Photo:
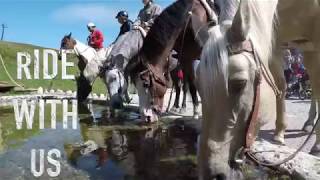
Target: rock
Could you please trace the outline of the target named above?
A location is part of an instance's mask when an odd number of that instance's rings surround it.
[[[73,97],[76,97],[77,95],[77,91],[74,91],[72,94]]]
[[[65,92],[67,93],[65,94],[72,95],[72,91],[70,90],[69,90]]]
[[[93,99],[98,99],[98,96],[95,92],[92,96]]]
[[[38,95],[39,94],[43,94],[44,91],[42,87],[39,87],[37,90]]]
[[[50,94],[54,94],[55,92],[54,88],[53,90],[52,88],[49,92]]]
[[[106,96],[104,94],[100,94],[100,99],[106,99]]]
[[[61,94],[65,92],[64,91],[60,89],[57,89],[56,92]]]
[[[287,173],[291,175],[293,179],[320,179],[319,168],[320,170],[320,158],[303,152],[299,152],[295,157],[295,158],[276,167],[279,171]],[[260,161],[267,163],[276,163],[281,161],[287,157],[295,152],[296,150],[283,145],[276,145],[264,140],[258,140],[253,144],[252,149],[251,147],[252,152],[260,152],[258,153],[254,153],[255,157]]]
[[[45,89],[44,92],[44,94],[48,94],[49,93],[47,89]]]

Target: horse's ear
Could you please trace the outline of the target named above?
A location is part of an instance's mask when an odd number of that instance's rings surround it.
[[[246,1],[240,1],[239,7],[237,12],[235,16],[234,17],[232,25],[227,34],[229,42],[240,42],[246,40],[248,33],[249,28],[248,24],[250,16],[248,13],[250,12]]]
[[[68,36],[68,38],[71,38],[72,34],[71,31]]]

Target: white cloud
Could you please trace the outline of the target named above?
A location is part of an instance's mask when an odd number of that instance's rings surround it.
[[[54,11],[51,15],[51,16],[56,22],[65,24],[82,23],[86,23],[90,21],[91,21],[98,24],[114,23],[116,22],[114,19],[117,12],[116,8],[109,7],[105,5],[101,4],[73,4],[61,8]]]

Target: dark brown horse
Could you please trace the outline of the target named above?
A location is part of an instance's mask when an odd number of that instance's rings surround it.
[[[166,8],[156,20],[145,39],[142,47],[138,54],[133,58],[130,61],[126,68],[126,72],[129,72],[138,90],[140,111],[144,120],[149,121],[154,121],[158,118],[157,114],[161,112],[162,108],[164,95],[167,89],[168,77],[168,57],[172,49],[174,49],[178,52],[180,63],[190,84],[190,91],[196,95],[192,98],[197,105],[196,90],[193,80],[193,61],[199,58],[201,51],[201,46],[204,42],[203,38],[199,37],[205,37],[207,30],[208,24],[216,24],[214,23],[210,23],[211,18],[208,15],[204,5],[200,0],[178,0],[170,6]]]

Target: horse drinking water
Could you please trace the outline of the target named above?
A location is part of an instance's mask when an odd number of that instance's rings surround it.
[[[201,0],[179,0],[174,3],[163,11],[156,19],[154,24],[148,33],[145,39],[142,47],[139,53],[132,59],[130,61],[126,68],[134,81],[138,90],[140,112],[144,121],[155,121],[158,119],[158,115],[162,110],[163,99],[167,88],[168,75],[168,63],[167,58],[173,48],[179,53],[184,55],[179,58],[180,62],[186,71],[185,72],[190,78],[193,71],[192,65],[193,60],[197,59],[201,52],[201,46],[199,41],[205,42],[203,39],[199,40],[199,36],[196,36],[197,32],[204,31],[205,33],[209,21],[213,21],[213,25],[216,21],[216,17],[211,9],[206,9],[204,4],[205,2]]]
[[[258,131],[256,129],[261,124],[267,121],[276,120],[276,92],[270,84],[274,84],[274,80],[269,70],[270,58],[272,54],[272,47],[274,20],[277,4],[277,0],[241,0],[239,6],[238,10],[232,22],[231,27],[222,22],[221,25],[214,27],[210,30],[210,37],[203,50],[201,60],[197,72],[197,76],[199,84],[199,90],[202,101],[203,119],[200,140],[200,150],[198,153],[200,179],[238,179],[242,177],[232,169],[238,167],[235,160],[237,152],[243,148],[249,148],[254,140]]]

